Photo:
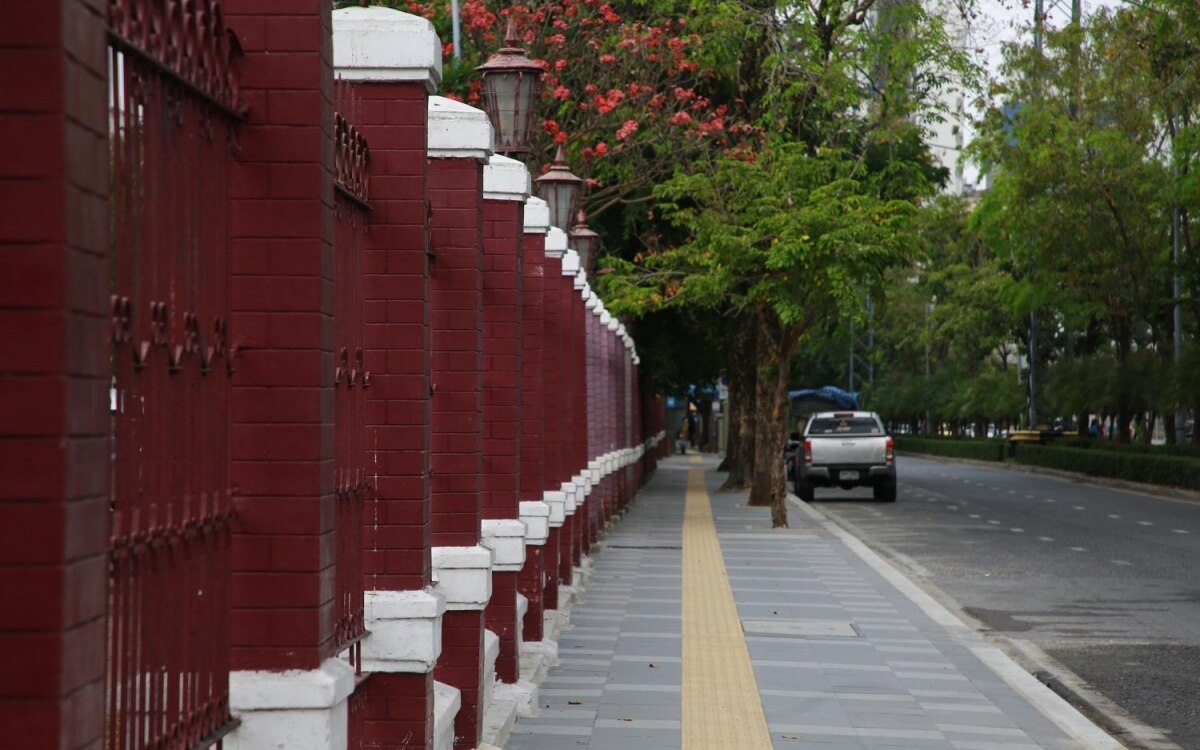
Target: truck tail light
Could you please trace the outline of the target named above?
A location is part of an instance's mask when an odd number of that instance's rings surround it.
[[[812,440],[805,440],[804,447],[804,461],[806,465],[810,465],[813,463],[812,444]]]
[[[886,442],[886,449],[885,458],[887,463],[894,463],[894,441],[892,438],[888,438]]]

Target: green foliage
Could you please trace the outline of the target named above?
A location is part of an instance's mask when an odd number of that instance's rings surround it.
[[[616,260],[609,265],[618,272],[602,279],[601,289],[617,312],[638,314],[666,306],[743,310],[768,309],[785,325],[805,335],[823,315],[843,315],[856,307],[867,291],[880,288],[884,271],[910,257],[912,244],[907,231],[915,210],[909,202],[879,198],[869,175],[847,153],[826,149],[813,154],[799,144],[781,143],[748,160],[720,156],[693,164],[691,172],[681,171],[656,189],[665,218],[686,233],[687,239],[674,248],[645,256],[640,265]]]
[[[973,440],[965,439],[928,438],[901,435],[894,437],[896,451],[908,452],[948,457],[1000,462],[1007,460],[1007,441],[984,439]]]
[[[1200,459],[1166,455],[1154,455],[1138,452],[1101,450],[1031,444],[1023,444],[1016,452],[1015,459],[1019,463],[1082,473],[1095,477],[1103,477],[1135,482],[1200,489]]]

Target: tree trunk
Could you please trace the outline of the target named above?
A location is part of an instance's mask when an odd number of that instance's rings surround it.
[[[740,316],[732,332],[729,378],[730,412],[729,441],[724,468],[729,474],[721,489],[726,490],[742,489],[748,486],[748,479],[752,471],[755,452],[755,432],[754,423],[756,387],[756,329],[750,316]]]
[[[794,340],[790,328],[782,324],[770,310],[760,311],[758,329],[758,371],[756,387],[755,434],[755,453],[749,505],[771,507],[772,528],[788,527],[786,499],[787,495],[783,461],[790,413],[788,394],[790,361]]]

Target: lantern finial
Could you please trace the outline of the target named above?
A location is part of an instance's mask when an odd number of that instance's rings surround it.
[[[587,216],[585,211],[581,209],[576,214],[575,224],[571,227],[569,235],[573,247],[580,256],[580,267],[586,274],[591,275],[596,255],[599,245],[599,235],[587,226]]]

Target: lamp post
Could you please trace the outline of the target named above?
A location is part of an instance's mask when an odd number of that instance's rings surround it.
[[[580,256],[580,266],[588,276],[592,276],[592,267],[595,261],[595,255],[599,245],[599,235],[588,227],[586,222],[587,218],[585,211],[581,210],[576,214],[576,224],[570,228],[569,237],[573,247]]]
[[[570,220],[574,212],[577,200],[583,180],[569,171],[563,149],[559,145],[555,159],[549,170],[535,180],[539,195],[549,206],[551,224],[562,229],[570,228]]]
[[[481,74],[485,110],[495,131],[496,151],[505,155],[530,152],[533,119],[544,70],[529,59],[525,51],[519,45],[515,24],[510,22],[506,31],[505,46],[475,70]]]

